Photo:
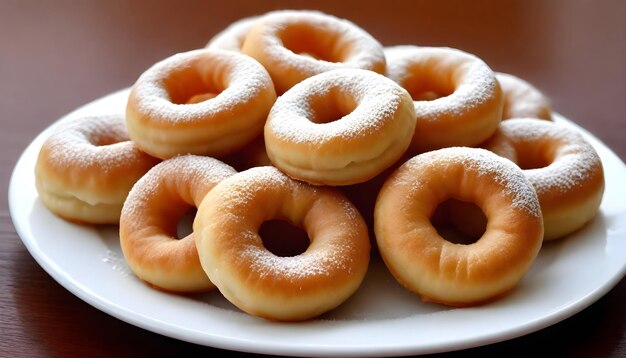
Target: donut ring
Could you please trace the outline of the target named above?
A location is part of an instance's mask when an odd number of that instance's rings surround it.
[[[257,59],[269,72],[274,83],[277,93],[282,94],[297,83],[311,76],[328,71],[343,68],[359,68],[384,73],[385,69],[385,59],[382,47],[379,42],[357,25],[349,21],[316,11],[308,10],[280,10],[267,13],[257,20],[245,38],[241,51]]]
[[[269,114],[264,131],[267,154],[274,165],[290,176],[313,184],[332,185],[347,185],[365,181],[375,176],[398,160],[408,148],[414,131],[415,119],[412,101],[408,93],[392,81],[374,72],[357,69],[344,69],[326,72],[309,78],[295,86],[278,99]]]
[[[604,193],[604,176],[602,162],[594,148],[578,132],[557,123],[534,119],[512,119],[502,122],[496,134],[483,146],[499,155],[507,155],[497,150],[505,143],[510,143],[515,149],[516,161],[535,188],[542,208],[545,230],[545,240],[561,238],[577,230],[594,217],[598,211]]]
[[[77,118],[55,131],[44,143],[40,151],[35,167],[35,184],[41,200],[46,207],[56,215],[70,221],[86,224],[118,224],[123,203],[131,188],[140,177],[159,161],[138,149],[129,139],[123,116],[112,114]]]
[[[228,300],[242,310],[256,316],[272,320],[297,321],[313,318],[340,305],[357,290],[363,280],[369,264],[370,246],[366,225],[357,210],[342,194],[332,189],[316,187],[291,179],[275,168],[270,166],[253,168],[239,173],[221,182],[208,194],[199,207],[193,226],[196,234],[196,244],[202,265],[208,276]],[[286,220],[296,226],[301,227],[307,232],[311,242],[306,251],[299,255],[287,257],[277,256],[266,249],[258,232],[262,223],[274,219]]]
[[[435,47],[422,47],[408,45],[384,48],[387,59],[387,76],[409,91],[414,99],[415,110],[417,118],[415,133],[411,146],[412,152],[417,153],[452,146],[475,146],[483,142],[493,134],[501,120],[503,103],[502,92],[493,72],[484,61],[473,55],[453,48]]]
[[[385,263],[395,278],[408,289],[420,295],[424,300],[455,306],[467,306],[481,304],[498,298],[513,288],[526,273],[535,259],[542,244],[543,224],[538,200],[532,186],[515,164],[484,149],[463,147],[452,147],[428,152],[411,158],[387,179],[377,199],[375,211],[375,232],[379,250]],[[482,209],[488,219],[487,229],[478,241],[466,245],[453,243],[442,238],[430,222],[437,205],[451,198],[474,203]]]
[[[240,52],[246,37],[248,33],[260,16],[252,16],[250,17],[243,18],[233,22],[224,29],[212,37],[206,46],[206,48],[213,49],[219,49]]]
[[[164,159],[183,154],[205,155],[218,157],[239,150],[262,133],[263,125],[276,96],[270,77],[261,65],[249,57],[233,51],[201,49],[177,54],[160,61],[144,72],[132,87],[127,107],[127,126],[131,138],[138,146],[151,155]]]
[[[130,192],[121,214],[119,234],[122,251],[129,266],[136,276],[152,286],[164,290],[178,292],[187,292],[204,291],[214,288],[201,267],[195,245],[193,232],[182,239],[177,239],[177,227],[179,219],[191,208],[198,206],[206,194],[220,181],[236,173],[233,168],[213,158],[190,155],[185,155],[166,160],[155,166],[139,180]]]
[[[535,87],[528,82],[520,78],[510,74],[499,72],[495,75],[502,89],[504,97],[503,114],[502,120],[514,118],[534,118],[548,120],[552,120],[552,111],[550,103],[547,97]]]

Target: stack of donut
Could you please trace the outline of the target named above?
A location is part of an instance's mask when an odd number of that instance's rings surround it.
[[[374,247],[397,282],[428,301],[455,306],[471,306],[495,300],[513,289],[529,270],[545,240],[564,238],[584,225],[597,214],[604,189],[603,165],[593,147],[577,132],[554,121],[548,99],[530,83],[506,73],[496,73],[479,57],[457,49],[410,45],[385,47],[358,25],[319,11],[281,10],[239,20],[212,38],[205,47],[173,55],[145,70],[130,90],[125,118],[105,116],[82,118],[52,135],[43,145],[36,166],[36,185],[43,203],[59,217],[86,224],[119,224],[121,248],[131,269],[139,278],[158,289],[181,293],[217,289],[240,310],[271,320],[294,321],[314,318],[344,303],[364,280]],[[280,256],[267,249],[259,229],[273,219],[304,230],[309,240],[304,251]],[[178,239],[178,221],[186,212],[196,210],[191,234]]]

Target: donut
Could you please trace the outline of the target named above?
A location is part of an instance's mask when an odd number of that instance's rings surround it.
[[[278,10],[267,13],[259,18],[253,25],[246,36],[241,51],[257,60],[267,69],[273,80],[277,93],[282,94],[297,83],[316,74],[340,68],[356,68],[374,71],[382,74],[385,70],[385,60],[382,45],[368,33],[350,21],[317,11],[309,10]]]
[[[302,81],[278,98],[271,110],[265,125],[264,135],[267,154],[273,164],[291,177],[317,185],[347,185],[362,182],[374,177],[399,159],[409,146],[415,128],[415,116],[411,98],[407,92],[394,82],[374,72],[360,69],[340,69],[319,74]]]
[[[248,33],[256,21],[258,20],[259,16],[249,16],[251,17],[242,18],[233,22],[224,29],[212,37],[206,45],[205,47],[211,49],[220,49],[240,52],[246,37]]]
[[[241,149],[261,134],[268,113],[276,98],[271,79],[265,69],[257,62],[248,56],[232,51],[208,49],[199,49],[173,55],[155,64],[145,71],[132,86],[126,110],[126,122],[131,139],[144,151],[158,158],[166,159],[183,154],[206,155],[216,157],[226,155]]]
[[[528,82],[516,76],[507,73],[497,72],[496,77],[502,89],[504,100],[502,120],[514,118],[534,118],[548,120],[552,120],[552,111],[549,99],[538,89]]]
[[[417,122],[411,146],[412,153],[416,154],[431,150],[455,146],[477,146],[493,134],[501,120],[503,101],[502,92],[494,73],[485,62],[473,55],[457,49],[441,47],[421,47],[409,45],[386,47],[385,52],[387,60],[387,76],[409,91],[414,101]]]
[[[300,321],[314,318],[338,306],[350,297],[358,288],[363,280],[369,264],[370,246],[366,225],[355,207],[336,189],[313,186],[290,178],[273,166],[252,168],[234,175],[215,186],[200,204],[193,224],[198,252],[202,266],[209,277],[226,299],[243,311],[255,316],[278,321]],[[258,232],[263,223],[273,219],[283,220],[306,231],[311,242],[304,252],[293,256],[278,256],[266,249]]]
[[[135,182],[160,160],[143,152],[130,141],[124,122],[124,115],[112,114],[77,117],[58,128],[44,141],[35,165],[35,181],[36,189],[43,204],[54,214],[69,221],[84,224],[118,224],[124,201]]]
[[[133,186],[123,207],[120,219],[119,235],[122,252],[132,272],[139,278],[151,286],[165,291],[180,292],[193,292],[210,290],[214,287],[201,267],[195,245],[193,232],[183,238],[178,239],[177,226],[182,216],[199,205],[206,194],[219,182],[236,173],[233,168],[214,158],[194,155],[183,155],[163,161],[151,169]]]
[[[561,238],[577,230],[592,219],[598,211],[603,196],[605,183],[602,162],[594,148],[581,134],[562,124],[536,119],[519,118],[503,121],[495,135],[482,146],[487,149],[503,155],[498,149],[503,143],[510,143],[516,150],[516,161],[536,190],[543,214],[546,241]]]
[[[220,160],[233,167],[238,171],[242,171],[253,167],[262,166],[267,166],[272,164],[267,154],[265,145],[264,136],[262,134],[244,148],[236,152],[226,156],[218,158]]]
[[[542,215],[536,193],[520,168],[510,161],[481,148],[451,147],[416,155],[400,166],[385,182],[376,202],[374,222],[375,233],[379,251],[384,262],[397,281],[409,290],[419,295],[423,300],[451,306],[473,306],[495,300],[513,289],[531,267],[542,245],[543,227]],[[488,220],[486,231],[477,241],[470,243],[457,243],[444,239],[433,226],[431,219],[438,205],[450,199],[455,199],[474,204],[481,208]]]

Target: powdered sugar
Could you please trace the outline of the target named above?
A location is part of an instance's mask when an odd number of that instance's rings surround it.
[[[478,177],[492,178],[492,180],[501,185],[503,193],[511,197],[511,207],[523,210],[536,217],[541,217],[541,211],[535,190],[524,174],[522,170],[509,160],[500,157],[485,149],[465,147],[451,147],[425,153],[408,160],[405,165],[413,166],[418,174],[421,165],[446,167],[451,164],[463,166],[465,171],[477,173]],[[418,176],[412,176],[405,178],[413,185],[417,185],[419,190],[420,181]],[[446,174],[442,172],[442,176]]]
[[[263,190],[264,188],[279,187],[285,187],[291,179],[274,167],[266,166],[262,167],[254,167],[240,173],[233,181],[229,181],[229,190],[222,193],[222,202],[229,203],[236,206],[243,205],[252,199],[255,195],[255,191]]]
[[[306,10],[281,10],[268,13],[261,20],[265,23],[263,39],[270,56],[283,59],[299,70],[310,75],[323,72],[337,68],[338,63],[343,63],[342,67],[369,69],[375,68],[377,63],[384,63],[384,56],[381,44],[365,31],[350,21],[316,11]],[[296,55],[284,46],[280,36],[291,28],[305,24],[313,31],[326,34],[325,49],[326,53],[325,60],[317,60],[313,57],[307,56],[291,56]]]
[[[267,204],[267,207],[259,207],[258,192],[287,191],[292,195],[305,191],[312,192],[314,197],[318,194],[322,196],[331,194],[322,191],[330,189],[319,188],[290,178],[274,167],[255,167],[239,173],[223,182],[219,192],[222,217],[227,217],[222,223],[227,226],[243,228],[238,234],[243,247],[237,254],[237,260],[241,260],[242,265],[252,264],[251,269],[262,278],[266,276],[281,277],[294,283],[304,277],[327,275],[331,272],[350,270],[351,264],[350,252],[354,250],[351,245],[354,241],[354,237],[359,231],[355,227],[359,213],[342,195],[331,198],[338,201],[346,220],[332,229],[341,233],[331,242],[325,242],[322,248],[314,249],[314,241],[306,251],[299,255],[287,257],[274,255],[263,246],[259,234],[253,228],[245,229],[249,224],[245,223],[247,210],[268,210],[269,219],[276,219],[272,216],[276,211],[281,215],[291,216],[295,214],[280,214],[282,206],[301,205],[278,202]],[[299,197],[293,197],[293,201],[310,200]],[[251,203],[256,203],[254,208],[250,208]],[[297,221],[303,218],[291,218]],[[275,200],[284,200],[279,197]]]
[[[125,126],[123,115],[102,115],[78,118],[61,127],[47,139],[45,146],[49,149],[48,154],[48,159],[50,163],[57,166],[77,169],[82,168],[98,167],[99,171],[104,175],[113,168],[129,165],[145,156],[130,140]]]
[[[310,250],[300,255],[288,257],[281,257],[275,255],[261,247],[250,245],[241,253],[245,259],[251,263],[251,269],[258,274],[262,278],[266,276],[280,277],[293,283],[296,283],[306,277],[317,276],[330,276],[333,272],[350,270],[350,257],[343,252],[332,251]]]
[[[304,143],[321,145],[337,137],[359,139],[372,134],[380,130],[387,120],[391,120],[401,103],[403,90],[392,82],[382,76],[369,71],[353,69],[331,71],[315,76],[304,81],[295,86],[277,100],[270,112],[266,126],[266,131],[270,131],[279,139],[295,143]],[[311,102],[311,98],[322,97],[328,102],[345,100],[346,96],[356,103],[356,107],[349,113],[339,113],[339,119],[325,123],[315,123],[316,110]],[[341,98],[336,100],[333,96]]]
[[[204,121],[222,112],[232,112],[235,107],[245,105],[265,91],[272,85],[271,79],[263,67],[251,58],[237,52],[214,49],[199,49],[171,56],[155,64],[143,73],[132,88],[131,95],[136,101],[132,102],[135,111],[152,121],[161,121],[181,124],[187,122]],[[173,103],[172,91],[184,89],[187,85],[190,88],[204,87],[211,88],[220,93],[214,98],[194,104],[183,104]]]
[[[244,43],[241,51],[254,57],[267,68],[273,79],[277,92],[283,93],[300,81],[311,76],[328,71],[343,68],[358,68],[380,72],[384,71],[385,61],[382,45],[365,31],[350,21],[312,10],[279,10],[266,13],[256,23]]]
[[[156,194],[161,190],[162,181],[167,180],[175,181],[179,183],[185,183],[176,187],[181,188],[185,187],[192,188],[199,186],[211,187],[230,176],[236,173],[234,169],[226,164],[218,160],[211,157],[188,155],[183,155],[166,160],[158,164],[148,171],[132,188],[124,204],[122,211],[122,217],[135,217],[135,215],[143,215],[147,207],[153,206]],[[197,206],[200,202],[188,203]],[[192,192],[198,192],[194,189],[188,189]],[[131,219],[128,224],[133,224]],[[200,201],[201,198],[194,198]]]
[[[527,169],[523,171],[532,183],[539,194],[555,190],[565,192],[580,187],[584,181],[594,174],[601,164],[599,156],[593,147],[578,133],[564,126],[551,122],[534,119],[513,119],[502,122],[499,130],[505,138],[513,142],[514,146],[516,142],[525,143],[534,146],[544,145],[549,142],[555,143],[554,160],[545,167],[541,168]],[[523,152],[517,155],[522,156]]]
[[[460,117],[480,107],[493,97],[498,85],[493,71],[482,60],[475,56],[457,49],[442,47],[421,47],[410,45],[405,45],[384,48],[387,61],[387,76],[402,86],[408,78],[427,78],[433,74],[438,75],[438,81],[451,83],[454,92],[446,96],[428,101],[415,101],[415,107],[417,118],[424,121],[434,121],[443,116],[448,116]]]

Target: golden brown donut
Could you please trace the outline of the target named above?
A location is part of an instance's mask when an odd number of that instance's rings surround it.
[[[317,11],[309,10],[277,10],[265,14],[255,21],[245,38],[241,51],[257,59],[269,72],[274,83],[277,93],[282,94],[297,83],[316,74],[340,68],[359,68],[384,73],[385,69],[385,58],[381,44],[363,29],[350,21]]]
[[[416,153],[452,146],[475,146],[483,142],[493,134],[501,120],[503,101],[502,92],[493,72],[485,62],[473,55],[457,49],[441,47],[422,47],[406,45],[384,48],[387,61],[387,76],[408,90],[414,100],[417,121],[413,140],[411,144],[411,152]]]
[[[200,49],[177,54],[158,62],[143,73],[132,87],[127,107],[127,126],[131,138],[140,148],[154,156],[165,159],[182,154],[218,156],[226,155],[242,148],[260,135],[268,113],[276,98],[272,82],[266,70],[257,62],[248,56],[232,51],[208,49]]]
[[[496,299],[511,290],[523,277],[534,262],[542,243],[543,225],[540,207],[535,191],[522,172],[515,164],[484,149],[464,147],[454,147],[436,150],[415,156],[406,162],[387,179],[377,199],[375,211],[375,230],[379,251],[385,263],[393,275],[403,286],[419,295],[425,300],[455,306],[465,306],[476,305]],[[431,218],[439,205],[451,198],[473,203],[481,208],[488,220],[487,230],[477,241],[469,244],[454,243],[441,238],[431,222]]]
[[[43,204],[54,214],[71,221],[88,224],[118,224],[123,203],[135,182],[159,161],[140,150],[129,139],[122,115],[111,114],[76,118],[56,130],[44,143],[39,153],[35,167],[35,185]]]
[[[264,132],[267,153],[273,164],[291,177],[315,184],[332,185],[345,185],[363,182],[379,174],[398,160],[408,147],[414,132],[415,118],[412,100],[407,92],[394,82],[374,72],[358,69],[343,69],[330,71],[311,77],[296,85],[277,100],[268,117]]]
[[[199,207],[193,226],[196,237],[196,243],[202,266],[211,280],[231,303],[250,314],[272,320],[293,321],[311,319],[340,305],[357,290],[363,280],[369,264],[370,244],[365,223],[356,209],[340,192],[332,189],[317,187],[291,179],[273,166],[252,168],[236,174],[220,183],[208,194]],[[303,229],[308,233],[310,244],[304,253],[294,256],[278,256],[267,250],[258,232],[263,223],[274,219],[283,220]]]
[[[502,122],[496,133],[483,147],[505,156],[498,148],[504,147],[502,143],[508,143],[515,148],[516,161],[537,191],[543,214],[546,240],[561,238],[577,230],[594,217],[598,211],[604,193],[604,175],[601,159],[590,143],[579,133],[561,124],[537,119],[513,119]]]
[[[166,160],[155,166],[133,186],[125,203],[121,214],[119,231],[121,248],[126,261],[135,275],[152,286],[164,290],[179,292],[188,292],[208,290],[214,287],[201,267],[195,245],[193,232],[184,238],[178,239],[177,228],[180,218],[187,212],[198,206],[206,194],[220,181],[236,173],[233,168],[213,158],[191,155],[185,155]]]
[[[538,89],[528,82],[516,76],[507,73],[497,72],[496,78],[501,86],[504,97],[504,102],[502,118],[504,120],[514,118],[534,118],[548,120],[552,120],[552,111],[550,102],[546,96]]]

